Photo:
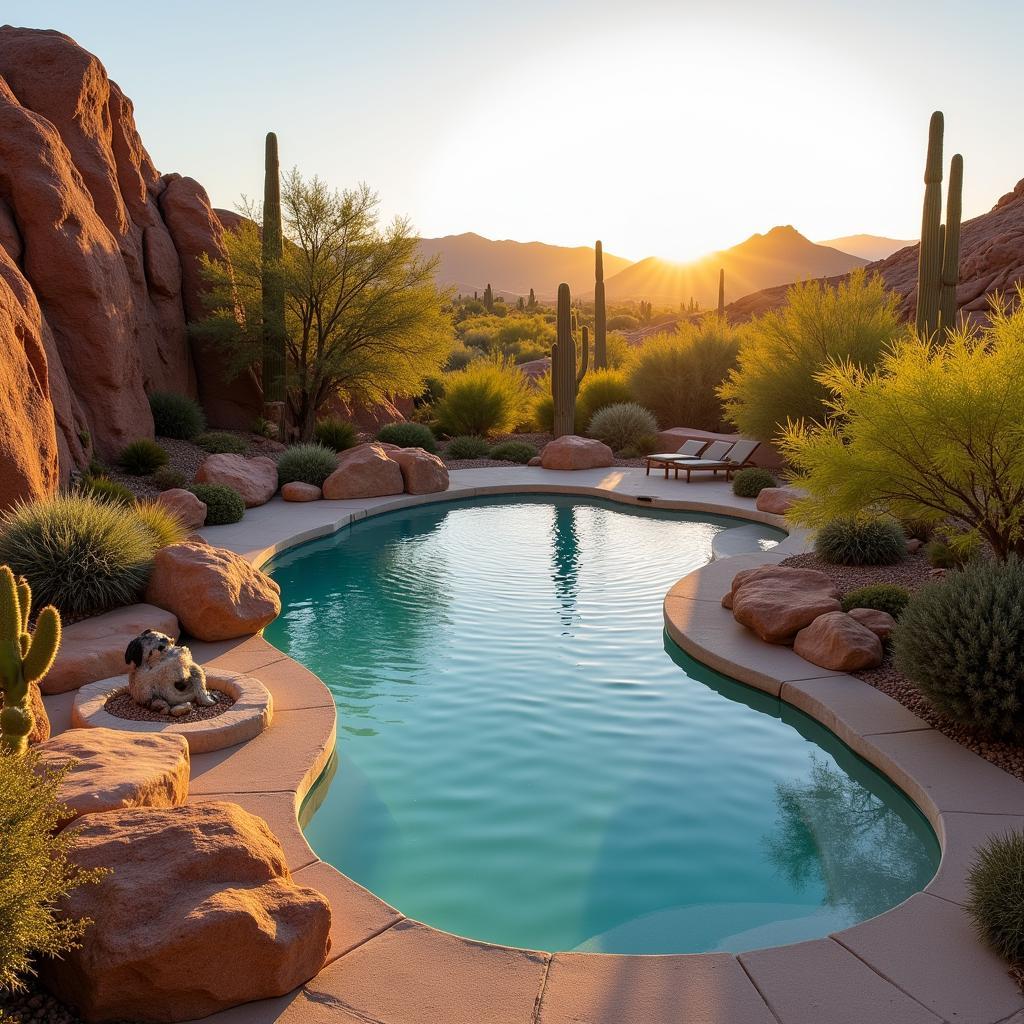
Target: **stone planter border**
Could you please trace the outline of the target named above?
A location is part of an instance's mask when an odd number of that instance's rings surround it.
[[[188,742],[190,755],[223,749],[254,738],[266,729],[273,717],[273,699],[271,693],[258,679],[237,672],[213,670],[207,672],[207,687],[227,694],[235,700],[233,706],[216,717],[194,722],[158,721],[133,721],[110,714],[104,707],[107,699],[112,693],[127,689],[128,677],[124,674],[85,685],[76,691],[71,717],[71,725],[82,728],[102,727],[135,733],[172,733],[184,736]]]

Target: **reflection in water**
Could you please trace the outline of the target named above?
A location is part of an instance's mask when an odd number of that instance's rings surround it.
[[[824,889],[824,905],[848,911],[855,920],[872,917],[894,905],[931,872],[931,850],[921,842],[921,835],[868,789],[811,752],[807,780],[776,783],[777,820],[775,831],[763,838],[765,853],[781,874],[798,893],[809,887]]]
[[[562,609],[561,620],[563,626],[570,628],[578,621],[577,608],[577,588],[580,553],[580,548],[576,517],[577,511],[574,506],[558,506],[553,509],[552,534],[552,549],[554,566],[552,575],[556,596]]]

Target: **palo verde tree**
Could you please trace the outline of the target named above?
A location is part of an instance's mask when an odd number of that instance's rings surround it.
[[[398,218],[382,228],[378,222],[378,196],[365,184],[338,192],[317,177],[306,179],[295,169],[282,180],[281,203],[284,242],[280,264],[284,291],[289,420],[306,440],[312,436],[318,412],[335,396],[370,402],[421,393],[426,377],[438,374],[452,346],[452,325],[445,308],[451,298],[437,289],[434,278],[436,262],[419,256],[416,235],[407,219]],[[237,373],[259,361],[263,347],[261,209],[243,199],[241,210],[247,218],[237,230],[225,234],[226,261],[204,259],[203,272],[209,286],[207,301],[210,314],[195,331],[222,350]]]
[[[890,514],[898,517],[954,526],[965,545],[978,539],[988,543],[998,560],[1024,554],[1024,305],[1011,312],[997,302],[986,327],[978,333],[964,327],[952,332],[944,342],[911,333],[885,353],[874,371],[863,370],[848,360],[831,364],[817,376],[829,395],[830,421],[827,426],[790,425],[783,439],[783,452],[798,472],[796,481],[810,495],[792,511],[796,520],[815,527],[841,516]]]

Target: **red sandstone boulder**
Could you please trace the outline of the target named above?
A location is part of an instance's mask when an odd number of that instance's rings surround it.
[[[144,734],[105,728],[84,728],[68,730],[38,745],[36,751],[41,769],[59,769],[71,763],[72,767],[60,785],[59,800],[70,809],[65,821],[84,815],[132,807],[169,807],[184,804],[188,795],[190,766],[188,742],[183,735],[170,733]]]
[[[421,448],[407,448],[396,450],[390,453],[390,457],[399,464],[404,482],[405,492],[412,494],[420,494],[446,491],[449,485],[449,475],[445,463],[438,457]]]
[[[164,547],[157,552],[146,594],[146,601],[173,612],[190,635],[205,641],[225,640],[257,633],[281,612],[280,587],[270,577],[254,568],[242,557],[226,549],[214,547],[199,539],[191,539]]]
[[[193,492],[180,488],[172,488],[160,493],[155,500],[166,508],[179,518],[186,529],[192,531],[200,528],[205,524],[207,513],[207,506]]]
[[[542,461],[541,456],[537,455],[530,458],[527,464],[530,467],[538,467],[542,465]]]
[[[579,470],[612,466],[614,462],[614,455],[610,447],[599,440],[572,435],[566,435],[549,442],[541,453],[541,467],[550,470]]]
[[[397,447],[374,442],[359,445],[338,455],[338,468],[328,477],[323,486],[323,497],[334,500],[367,498],[404,493],[404,479],[401,467],[391,455],[391,451],[398,451]]]
[[[869,629],[884,642],[890,637],[896,625],[896,620],[888,613],[877,609],[855,608],[848,613],[851,618]]]
[[[196,1019],[242,1003],[283,995],[313,977],[324,963],[329,946],[330,904],[318,891],[293,883],[281,846],[263,820],[230,803],[210,802],[169,808],[135,808],[87,815],[70,825],[70,859],[82,868],[103,867],[113,869],[96,884],[78,887],[60,908],[62,914],[93,919],[83,946],[45,964],[44,979],[49,988],[90,1020],[177,1021]]]
[[[820,667],[835,671],[854,671],[876,667],[881,664],[883,657],[882,641],[873,631],[849,615],[840,611],[831,611],[818,617],[811,623],[797,633],[794,643],[794,651],[806,660]]]
[[[731,594],[731,605],[735,619],[756,633],[761,639],[771,643],[784,644],[792,643],[797,633],[821,615],[840,610],[839,591],[824,573],[815,570],[770,565],[740,572],[734,579]]]
[[[215,454],[207,457],[197,470],[195,478],[197,482],[224,485],[232,488],[240,494],[247,509],[263,505],[273,497],[278,488],[277,464],[269,457],[259,456],[249,459],[237,454]]]
[[[178,621],[174,614],[151,604],[134,604],[63,626],[61,645],[53,665],[41,684],[44,693],[50,695],[75,690],[86,684],[121,674],[125,671],[124,653],[131,640],[148,628],[177,639],[179,635]]]
[[[763,512],[780,515],[784,515],[804,495],[798,490],[787,487],[771,487],[760,490],[755,503],[757,509]]]
[[[299,481],[291,481],[281,487],[281,496],[285,501],[294,502],[307,502],[322,499],[322,491],[320,487]]]

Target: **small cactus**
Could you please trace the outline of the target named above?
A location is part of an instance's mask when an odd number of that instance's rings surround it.
[[[563,282],[558,289],[556,326],[557,330],[557,339],[551,350],[551,382],[554,411],[554,436],[559,437],[574,433],[575,406],[578,387],[586,374],[589,355],[589,330],[584,326],[581,333],[582,353],[579,369],[577,369],[577,350],[574,336],[575,316],[571,309],[571,300],[569,286]]]
[[[16,579],[9,566],[0,566],[0,688],[5,702],[0,717],[0,746],[16,754],[24,753],[34,723],[31,708],[30,686],[44,677],[52,665],[60,644],[61,624],[59,614],[53,606],[43,607],[37,618],[34,633],[29,633],[31,590],[25,579]]]

